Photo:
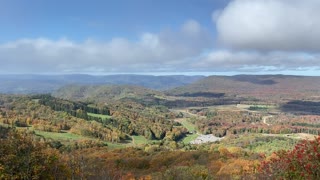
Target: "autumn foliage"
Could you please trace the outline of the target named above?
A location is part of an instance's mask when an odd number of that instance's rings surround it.
[[[5,138],[0,139],[0,179],[55,179],[65,177],[68,173],[65,165],[60,162],[60,155],[59,151],[53,148],[48,147],[48,143],[35,140],[32,134],[25,132],[10,131]]]
[[[293,150],[289,151],[280,151],[274,154],[267,160],[262,162],[260,167],[260,171],[265,178],[278,178],[280,177],[284,179],[320,179],[320,136],[315,139],[316,140],[310,141],[305,140],[297,144]]]

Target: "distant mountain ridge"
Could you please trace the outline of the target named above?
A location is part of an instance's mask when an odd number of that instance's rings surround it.
[[[84,101],[107,102],[111,102],[115,100],[119,100],[129,98],[136,98],[145,100],[150,98],[154,98],[154,96],[163,96],[162,92],[138,86],[130,85],[68,85],[59,89],[52,93],[52,95],[59,98],[80,101]]]
[[[138,92],[148,92],[150,90],[158,90],[153,92],[164,91],[167,95],[180,96],[212,96],[217,97],[225,95],[226,96],[249,97],[267,99],[303,99],[320,100],[320,77],[308,76],[273,75],[246,75],[224,76],[185,76],[181,75],[165,76],[139,75],[114,75],[96,76],[81,74],[75,74],[71,75],[0,75],[0,93],[17,93],[22,94],[35,93],[52,93],[66,86],[71,85],[92,86],[86,90],[88,94],[93,91],[95,86],[108,86],[113,85],[113,90],[118,85],[125,89],[133,89]],[[68,91],[75,88],[65,88],[64,94],[68,94]],[[138,86],[143,89],[137,89]]]
[[[141,86],[147,88],[159,90],[165,90],[189,84],[198,80],[205,76],[193,76],[173,75],[163,76],[141,75],[132,75],[128,74],[120,75],[104,75],[98,76],[82,74],[71,74],[69,75],[0,75],[0,93],[28,94],[43,93],[51,93],[60,88],[64,86],[72,84],[85,85],[132,85]]]
[[[293,76],[281,75],[238,75],[236,76],[212,76],[206,77],[192,83],[165,91],[151,90],[153,89],[132,85],[73,85],[65,86],[55,91],[52,95],[59,98],[80,101],[107,103],[113,103],[119,101],[137,102],[146,105],[164,105],[168,107],[179,107],[198,106],[211,105],[228,104],[232,103],[236,104],[242,101],[251,103],[261,100],[266,103],[286,103],[296,100],[320,102],[320,77]]]
[[[235,76],[210,76],[199,80],[193,83],[166,91],[167,94],[176,95],[182,95],[188,93],[208,92],[209,93],[224,93],[228,95],[251,97],[268,99],[269,98],[288,98],[292,99],[299,98],[316,99],[320,99],[320,77],[310,76],[301,76],[279,75],[237,75]]]

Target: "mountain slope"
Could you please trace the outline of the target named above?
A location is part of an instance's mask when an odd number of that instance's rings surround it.
[[[72,84],[95,85],[107,84],[110,85],[133,85],[142,86],[148,88],[160,90],[165,90],[176,87],[189,84],[204,77],[202,76],[162,76],[140,75],[116,75],[96,76],[81,74],[75,74],[71,75],[0,75],[0,93],[14,93],[18,94],[41,93],[50,93],[66,85]]]
[[[180,95],[186,93],[208,92],[213,93],[224,93],[227,95],[233,95],[250,97],[261,98],[265,99],[268,98],[291,98],[289,99],[303,98],[312,99],[319,98],[320,94],[320,77],[295,76],[277,75],[239,75],[235,76],[211,76],[200,80],[185,86],[180,87],[167,91],[168,94],[175,95]]]
[[[69,85],[59,89],[53,93],[53,96],[65,99],[70,99],[79,101],[83,101],[106,102],[112,102],[116,100],[127,99],[129,98],[138,100],[140,99],[147,100],[156,96],[160,96],[164,95],[161,92],[137,86],[129,85]]]

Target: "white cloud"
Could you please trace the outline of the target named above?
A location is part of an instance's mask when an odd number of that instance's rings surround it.
[[[217,11],[212,14],[212,20],[216,25],[219,44],[223,50],[214,50],[200,57],[194,65],[197,69],[218,71],[259,72],[309,71],[310,70],[319,69],[320,63],[320,1],[314,0],[233,0],[222,10]]]
[[[217,28],[219,41],[224,45],[222,50],[212,50],[212,36],[197,21],[189,20],[177,30],[165,30],[158,33],[145,32],[135,41],[124,38],[114,38],[109,41],[102,42],[93,39],[89,39],[83,42],[76,42],[66,38],[55,40],[46,38],[28,39],[21,39],[0,45],[0,58],[1,62],[0,73],[108,73],[131,72],[135,73],[142,72],[218,72],[251,72],[268,71],[272,72],[286,70],[299,71],[309,69],[319,69],[320,65],[320,18],[320,0],[234,0],[224,9],[213,13],[212,18]]]
[[[320,51],[320,1],[318,0],[233,0],[221,13],[220,12],[218,18],[216,14],[213,19],[216,25],[220,42],[226,46],[239,49],[275,50],[286,50],[315,51]]]
[[[199,58],[198,62],[194,64],[194,68],[205,70],[233,71],[235,70],[239,71],[246,70],[258,71],[262,69],[266,70],[275,71],[280,71],[285,69],[290,70],[297,70],[314,68],[319,67],[320,57],[319,53],[288,52],[274,51],[270,52],[248,51],[217,50],[209,53],[204,56]]]
[[[211,39],[207,30],[194,20],[189,20],[178,31],[168,30],[161,32],[157,34],[153,33],[145,33],[136,41],[130,41],[124,38],[115,38],[106,42],[101,42],[90,39],[84,42],[78,43],[65,38],[58,40],[53,40],[45,38],[31,39],[22,39],[4,44],[0,44],[0,56],[1,62],[0,73],[44,73],[67,72],[88,72],[94,70],[107,73],[110,72],[136,72],[166,70],[175,70],[174,65],[179,63],[190,57],[196,56],[206,49],[211,47]]]

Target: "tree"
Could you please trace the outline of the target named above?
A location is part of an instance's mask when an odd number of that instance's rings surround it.
[[[267,161],[263,161],[259,169],[263,177],[275,177],[273,178],[281,177],[287,179],[320,179],[320,135],[315,140],[311,141],[304,140],[296,145],[294,149],[290,151],[285,151],[283,150],[273,154]]]
[[[59,162],[59,152],[55,149],[48,147],[48,144],[34,140],[32,134],[25,132],[19,132],[14,130],[8,133],[6,138],[0,140],[0,179],[48,179],[61,178],[67,175],[65,166]]]

